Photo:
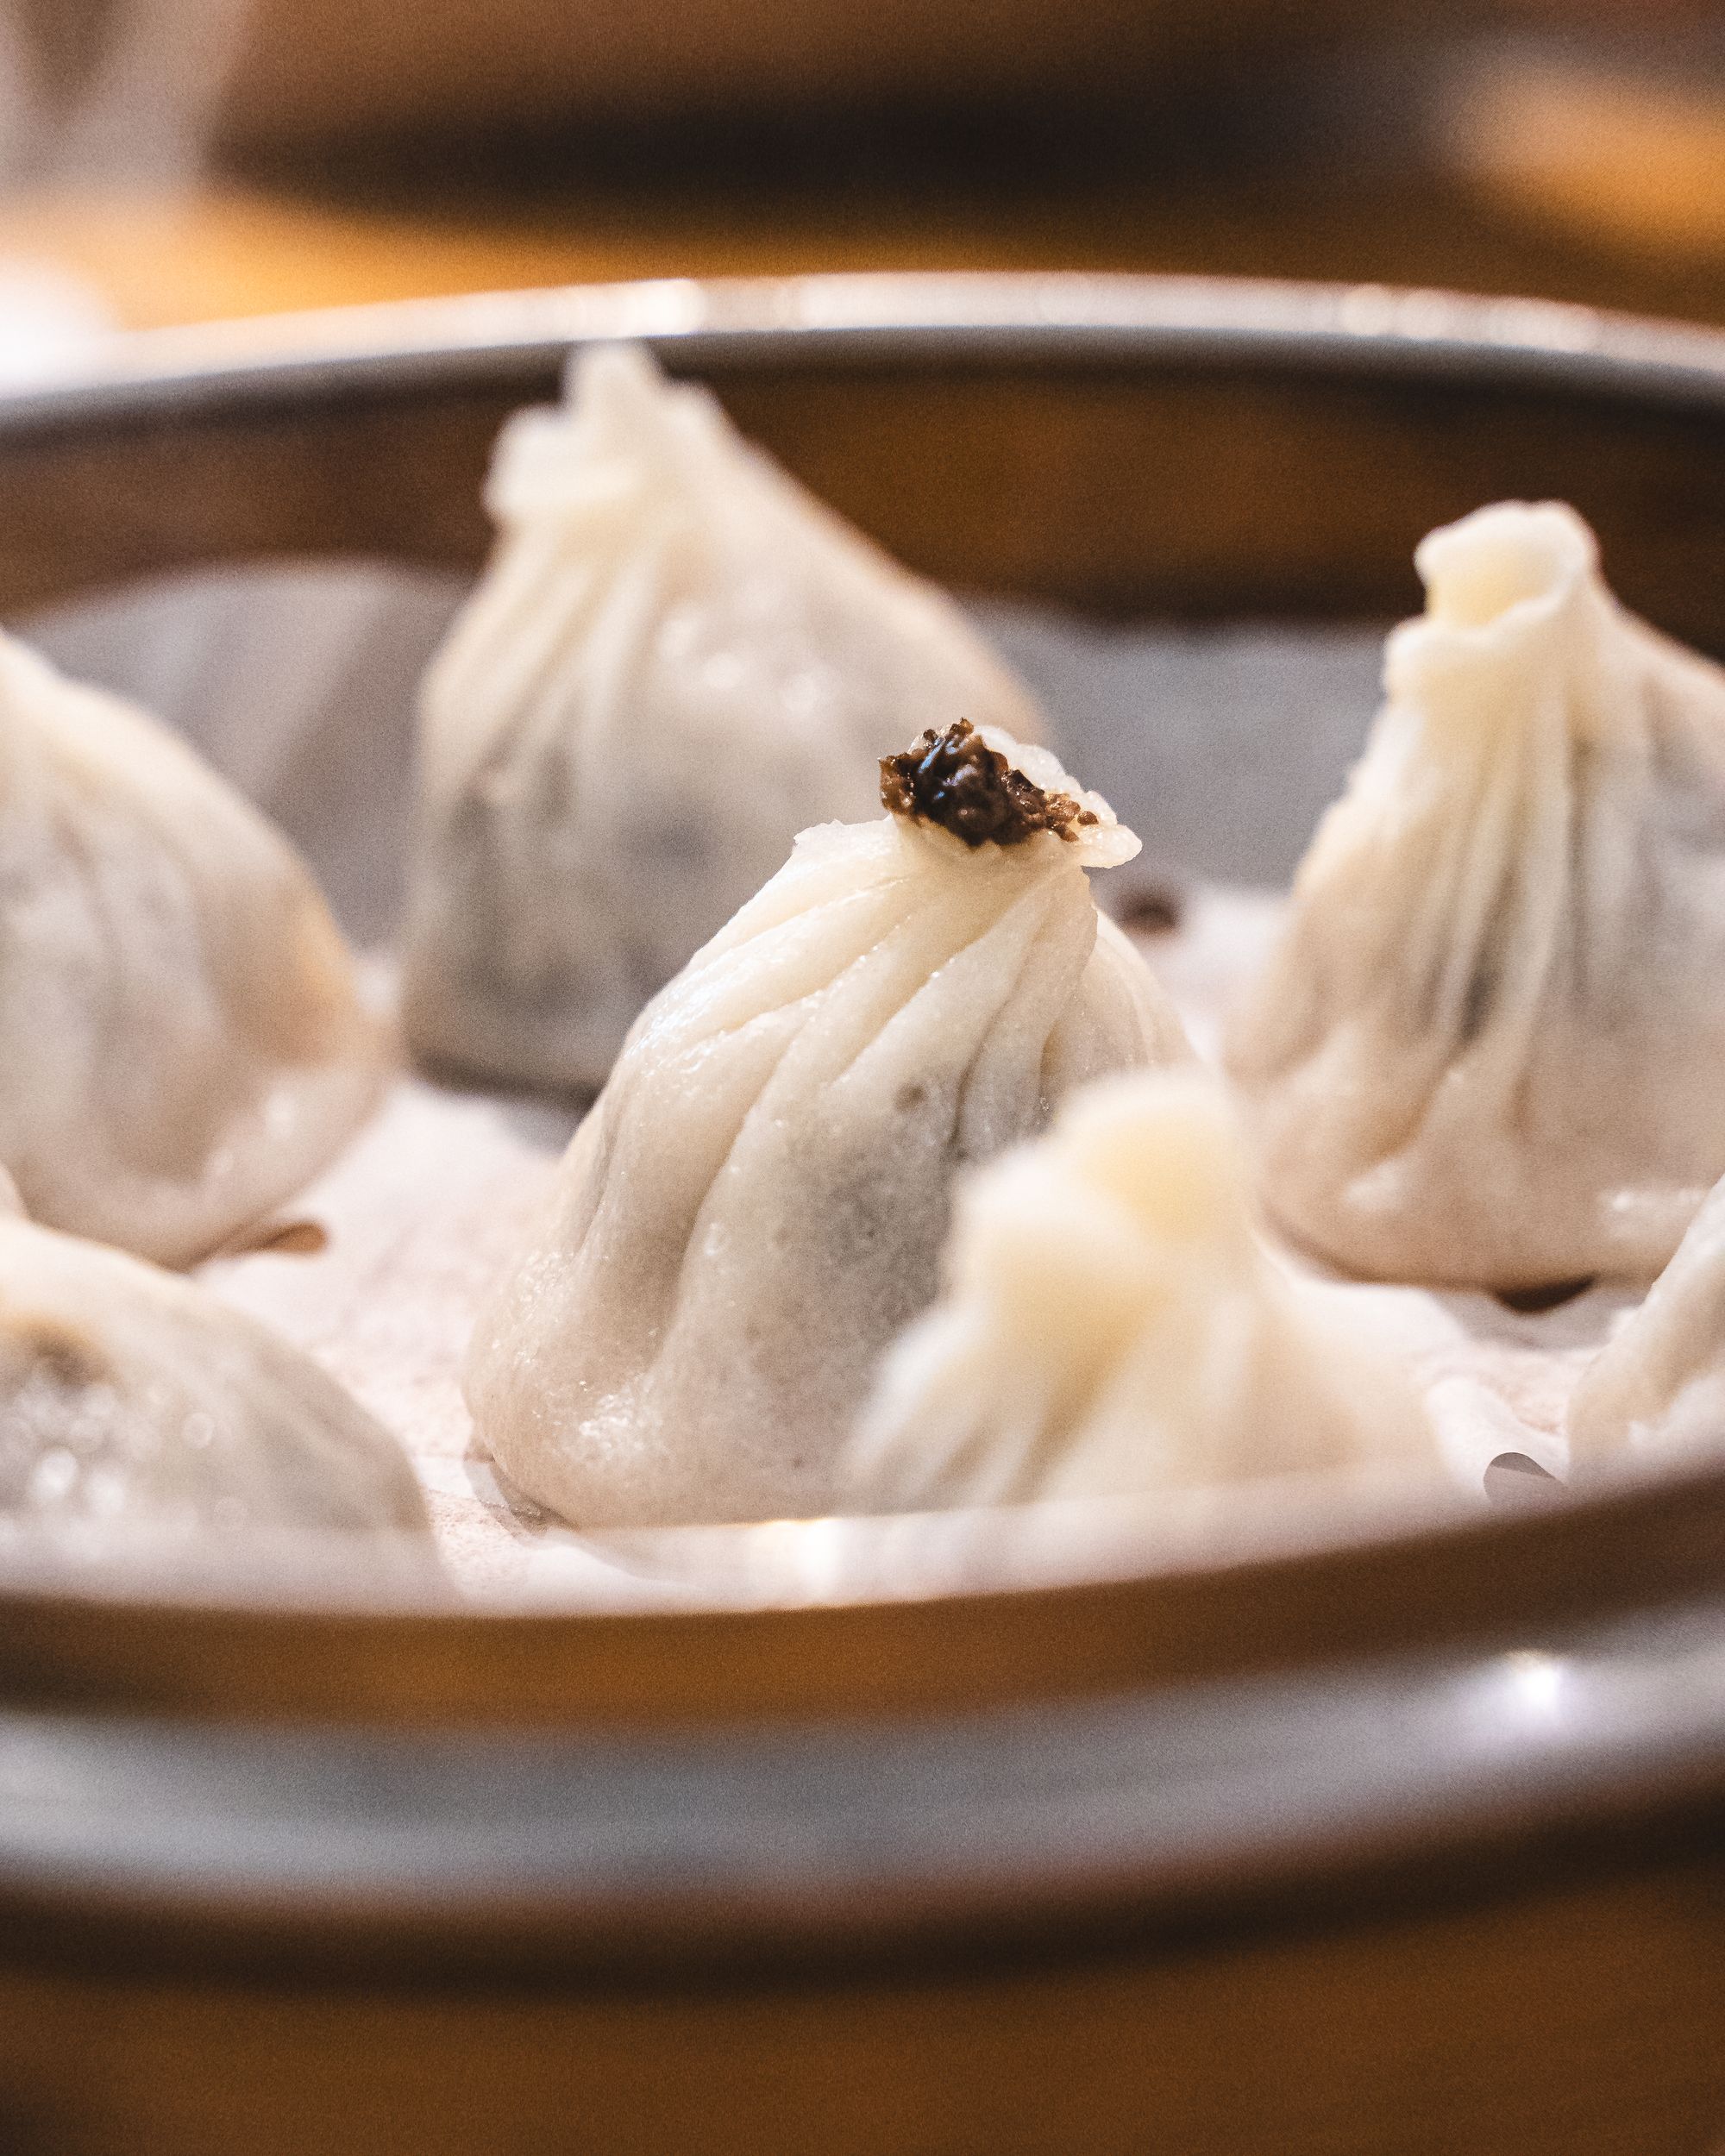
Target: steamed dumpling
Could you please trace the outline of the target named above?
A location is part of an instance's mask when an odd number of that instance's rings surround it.
[[[1346,1269],[1370,1275],[1500,1288],[1539,1286],[1601,1275],[1648,1278],[1667,1260],[1725,1159],[1725,674],[1626,613],[1601,581],[1592,533],[1566,506],[1502,504],[1429,536],[1415,556],[1428,591],[1427,611],[1389,639],[1386,703],[1344,799],[1326,816],[1298,875],[1286,939],[1232,1035],[1231,1068],[1253,1103],[1266,1202],[1289,1233]]]
[[[1342,1325],[1326,1291],[1290,1278],[1261,1246],[1251,1225],[1243,1149],[1214,1083],[1194,1072],[1125,1076],[1085,1089],[1063,1107],[1049,1133],[967,1176],[957,1190],[942,1300],[891,1349],[842,1465],[840,1501],[860,1511],[920,1510],[1033,1500],[1167,1491],[1375,1462],[1436,1469],[1437,1453],[1408,1378]]]
[[[599,1086],[640,1008],[777,868],[798,830],[872,812],[879,757],[961,715],[1032,738],[1041,730],[1032,702],[945,596],[900,567],[738,436],[708,392],[668,383],[640,348],[603,346],[575,359],[565,406],[518,415],[500,439],[486,498],[502,536],[492,564],[427,675],[422,705],[420,795],[407,927],[405,1012],[411,1045],[430,1064],[507,1084],[561,1090]]]
[[[543,1231],[480,1322],[468,1363],[467,1391],[480,1434],[517,1486],[580,1526],[819,1514],[832,1501],[834,1459],[882,1347],[935,1294],[953,1171],[1038,1130],[1064,1093],[1096,1075],[1184,1058],[1185,1040],[1171,1006],[1122,936],[1099,919],[1085,871],[1130,860],[1138,846],[1097,795],[1082,793],[1050,754],[961,724],[882,766],[883,819],[805,832],[788,863],[645,1011],[562,1165]]]
[[[304,865],[273,827],[167,730],[121,699],[67,680],[21,642],[0,634],[0,1154],[35,1220],[178,1265],[203,1256],[298,1188],[324,1164],[373,1106],[381,1075],[379,1033],[357,1001],[348,953]]]
[[[52,1527],[78,1522],[160,1530],[426,1529],[426,1514],[411,1465],[399,1445],[336,1382],[287,1344],[187,1281],[114,1250],[47,1231],[23,1219],[8,1187],[0,1189],[0,1516],[13,1523]]]
[[[1570,1403],[1567,1422],[1571,1465],[1578,1472],[1624,1450],[1659,1454],[1725,1447],[1725,1182],[1705,1200],[1676,1253],[1642,1303],[1583,1375]]]

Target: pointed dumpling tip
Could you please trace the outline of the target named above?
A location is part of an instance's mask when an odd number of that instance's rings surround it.
[[[1598,568],[1598,549],[1593,532],[1582,517],[1566,504],[1508,502],[1487,506],[1426,536],[1414,558],[1427,593],[1427,619],[1452,629],[1483,629],[1494,625],[1512,610],[1530,601],[1557,600]]]
[[[562,402],[525,408],[509,418],[498,439],[485,489],[486,505],[494,522],[503,528],[580,515],[593,502],[641,486],[661,486],[691,449],[724,439],[730,430],[715,400],[696,385],[669,381],[646,346],[626,342],[605,342],[576,347],[566,364]]]
[[[1402,1372],[1338,1329],[1329,1308],[1276,1265],[1252,1233],[1240,1140],[1214,1080],[1166,1074],[1106,1081],[1072,1098],[1044,1138],[977,1171],[959,1194],[941,1299],[902,1333],[884,1358],[841,1468],[847,1501],[873,1511],[1036,1499],[1161,1493],[1377,1462],[1430,1460],[1424,1416]]]
[[[649,410],[670,385],[651,350],[637,342],[605,342],[580,346],[572,352],[566,366],[564,382],[565,403],[602,417],[637,417]]]
[[[1241,1142],[1226,1100],[1213,1079],[1193,1069],[1136,1074],[1098,1082],[1075,1097],[1057,1121],[1052,1141],[1080,1180],[1113,1196],[1131,1214],[1144,1233],[1159,1242],[1234,1246],[1250,1242],[1248,1178]]]
[[[1093,1082],[1066,1101],[1047,1133],[1019,1147],[960,1184],[950,1253],[955,1287],[1017,1312],[1014,1326],[1040,1337],[1051,1313],[1083,1329],[1097,1320],[1105,1306],[1123,1294],[1138,1315],[1151,1281],[1253,1262],[1247,1170],[1233,1117],[1213,1077],[1189,1071],[1128,1074]]]

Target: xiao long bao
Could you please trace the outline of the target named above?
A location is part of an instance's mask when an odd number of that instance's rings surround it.
[[[420,793],[406,931],[405,1016],[411,1045],[423,1062],[486,1082],[566,1092],[599,1086],[639,1009],[780,866],[797,831],[870,812],[879,758],[958,713],[1032,739],[1042,730],[1032,701],[943,593],[903,570],[739,437],[706,391],[668,383],[641,348],[603,346],[576,357],[564,407],[518,414],[499,440],[486,498],[502,536],[489,568],[427,675],[422,699]]]
[[[0,1520],[15,1526],[94,1526],[119,1531],[405,1530],[426,1537],[429,1525],[412,1469],[401,1446],[331,1378],[286,1343],[189,1282],[122,1252],[31,1225],[0,1176]]]
[[[1667,1261],[1725,1159],[1725,673],[1628,614],[1601,581],[1593,534],[1567,506],[1509,503],[1484,510],[1426,538],[1415,559],[1428,591],[1427,611],[1389,640],[1385,704],[1344,798],[1323,820],[1295,881],[1292,918],[1276,956],[1232,1032],[1230,1065],[1251,1107],[1267,1206],[1289,1235],[1350,1272],[1387,1278],[1512,1290],[1606,1275],[1648,1279]]]
[[[480,1435],[517,1486],[575,1525],[591,1526],[818,1514],[833,1502],[835,1460],[883,1347],[935,1294],[954,1172],[1035,1132],[1068,1092],[1093,1077],[1187,1058],[1174,1010],[1123,936],[1098,916],[1086,872],[1129,861],[1139,845],[1098,796],[1081,792],[1049,753],[961,722],[882,765],[883,818],[806,831],[789,862],[645,1010],[562,1165],[544,1228],[480,1319],[469,1359],[467,1390]]]
[[[1374,1465],[1438,1472],[1438,1453],[1408,1378],[1339,1320],[1327,1291],[1289,1277],[1255,1235],[1243,1149],[1219,1087],[1195,1070],[1120,1077],[1086,1088],[1065,1105],[1045,1135],[970,1173],[958,1187],[942,1300],[892,1348],[840,1470],[844,1507],[875,1512],[1176,1491],[1307,1471]]]
[[[70,681],[16,639],[0,636],[0,1158],[38,1222],[179,1266],[202,1257],[297,1190],[327,1163],[375,1103],[385,1066],[379,1032],[357,1000],[348,952],[303,862],[268,822],[167,730],[123,700]]]

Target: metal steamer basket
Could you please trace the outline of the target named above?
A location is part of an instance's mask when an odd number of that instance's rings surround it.
[[[1484,1513],[1250,1502],[1184,1525],[1129,1506],[680,1532],[655,1540],[674,1589],[616,1608],[505,1608],[300,1581],[293,1590],[0,1566],[0,2147],[147,2156],[544,2148],[939,2153],[1160,2148],[1242,2156],[1706,2156],[1725,2136],[1725,1468],[1625,1472],[1568,1502]],[[325,555],[473,567],[487,543],[478,485],[505,413],[551,391],[572,342],[628,334],[715,386],[744,429],[913,566],[950,585],[1124,616],[1361,617],[1412,610],[1411,546],[1429,526],[1504,496],[1574,498],[1597,527],[1623,599],[1681,637],[1725,650],[1725,337],[1542,304],[1415,292],[1066,276],[842,279],[588,289],[417,304],[128,341],[99,375],[0,403],[0,612],[198,563]]]

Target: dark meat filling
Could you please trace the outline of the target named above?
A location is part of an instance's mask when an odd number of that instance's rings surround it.
[[[940,735],[929,730],[909,751],[881,760],[882,804],[894,814],[943,827],[973,849],[989,842],[1010,847],[1044,830],[1070,843],[1082,827],[1097,824],[1098,817],[1066,794],[1045,793],[1011,766],[1005,756],[989,748],[969,722],[962,718]]]

